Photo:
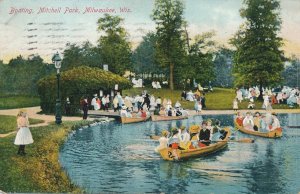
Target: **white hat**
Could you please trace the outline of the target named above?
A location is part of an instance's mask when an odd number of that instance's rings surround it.
[[[97,94],[92,95],[95,97],[97,97]]]

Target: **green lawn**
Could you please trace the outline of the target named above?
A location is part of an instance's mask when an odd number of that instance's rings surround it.
[[[205,98],[206,96],[206,102],[207,110],[232,110],[233,105],[233,101],[236,95],[235,91],[234,89],[218,88],[214,88],[214,90],[215,91],[206,93]],[[180,101],[181,97],[181,90],[176,90],[172,91],[168,89],[163,89],[141,88],[131,88],[133,89],[124,90],[123,93],[124,97],[126,94],[130,95],[134,95],[141,94],[143,90],[147,90],[148,94],[152,94],[157,98],[159,95],[162,99],[165,98],[169,98],[172,100],[173,106],[178,99],[182,105],[185,109],[194,109],[194,102],[182,101]],[[248,100],[244,100],[241,104],[239,102],[239,109],[247,109],[248,104]],[[273,105],[274,110],[275,109],[287,109],[290,108],[286,105]],[[256,101],[255,104],[257,109],[261,109],[262,105],[262,101]]]
[[[10,116],[0,115],[0,134],[3,134],[11,132],[16,130],[17,125],[16,122],[16,116]],[[45,121],[38,119],[33,119],[29,118],[29,122],[31,125],[34,124],[42,123]]]
[[[31,128],[31,132],[35,143],[26,146],[27,156],[21,156],[17,155],[18,146],[14,145],[13,142],[16,135],[12,135],[0,139],[0,175],[1,179],[0,184],[0,188],[2,191],[15,193],[57,193],[82,192],[82,190],[72,183],[66,173],[62,169],[59,163],[59,151],[60,147],[65,140],[67,135],[74,129],[74,125],[78,126],[90,124],[92,121],[81,121],[77,122],[65,122],[60,125],[53,124],[49,126]],[[11,123],[9,118],[4,121],[12,126],[15,122]]]
[[[9,109],[20,108],[29,107],[40,106],[40,101],[39,97],[27,96],[0,96],[0,109]]]

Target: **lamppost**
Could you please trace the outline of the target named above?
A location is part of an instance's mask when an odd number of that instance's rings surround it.
[[[61,62],[62,60],[58,52],[57,53],[53,55],[52,60],[53,64],[54,62],[55,67],[57,70],[57,93],[56,106],[55,104],[56,110],[55,116],[56,122],[55,120],[56,124],[61,124],[62,122],[61,106],[60,93],[60,74]]]

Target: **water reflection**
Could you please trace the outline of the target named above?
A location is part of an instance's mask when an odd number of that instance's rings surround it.
[[[161,130],[183,125],[188,127],[195,124],[199,124],[204,120],[213,116],[195,116],[182,121],[150,122],[123,125],[118,123],[108,123],[78,131],[69,139],[61,150],[60,161],[74,182],[91,193],[110,192],[144,193],[146,192],[157,193],[211,193],[298,193],[300,186],[298,182],[300,175],[298,164],[300,160],[298,149],[300,136],[299,128],[291,128],[287,127],[295,117],[299,119],[300,115],[286,115],[282,114],[278,116],[284,129],[284,136],[280,139],[267,139],[250,136],[255,139],[255,144],[239,143],[230,143],[225,150],[203,158],[196,158],[181,162],[170,162],[164,161],[153,151],[158,142],[149,139],[148,134],[160,135]],[[220,120],[223,125],[233,125],[233,115],[219,115],[213,117]],[[237,138],[249,137],[249,136],[233,130]]]

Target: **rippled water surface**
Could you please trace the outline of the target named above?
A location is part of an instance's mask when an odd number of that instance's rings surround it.
[[[268,139],[245,135],[232,129],[237,139],[247,137],[255,138],[255,143],[230,143],[226,149],[212,155],[200,158],[194,158],[186,161],[176,162],[163,161],[154,151],[159,142],[149,139],[148,135],[159,134],[161,130],[176,126],[197,124],[208,117],[195,116],[183,121],[149,122],[130,124],[120,124],[116,122],[107,123],[81,130],[77,130],[74,134],[70,134],[69,138],[61,150],[60,157],[60,162],[74,182],[88,192],[93,193],[117,192],[136,193],[143,193],[147,192],[156,193],[162,192],[167,193],[298,193],[300,189],[300,128],[290,127],[288,126],[300,126],[300,114],[280,114],[279,118],[284,129],[284,136],[280,139]],[[218,118],[224,126],[233,126],[233,115],[216,115],[208,118]]]

